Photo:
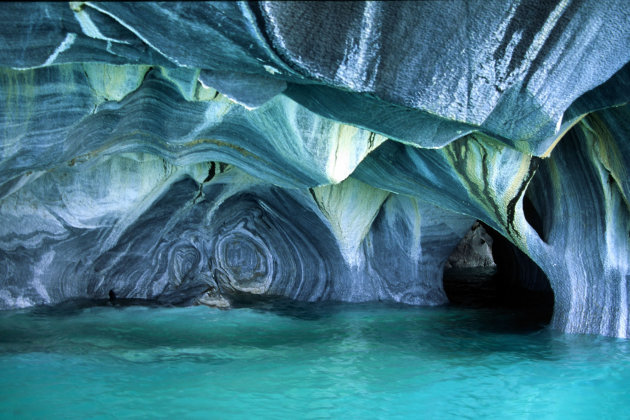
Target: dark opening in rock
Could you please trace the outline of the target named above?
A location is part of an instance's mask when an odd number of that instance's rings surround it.
[[[530,258],[497,232],[481,222],[477,222],[462,240],[447,262],[444,273],[443,286],[449,300],[453,305],[469,307],[499,307],[517,310],[529,321],[546,324],[550,322],[553,310],[554,295],[546,275]]]
[[[537,232],[539,236],[543,241],[546,239],[546,235],[544,234],[542,218],[531,200],[526,194],[523,199],[523,209],[525,218],[531,227]]]

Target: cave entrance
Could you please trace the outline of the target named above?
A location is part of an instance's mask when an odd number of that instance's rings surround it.
[[[448,260],[444,271],[443,286],[450,303],[455,306],[478,308],[498,308],[509,309],[519,313],[525,321],[538,324],[548,324],[552,318],[554,299],[554,295],[547,276],[531,259],[496,231],[478,220],[458,245]]]

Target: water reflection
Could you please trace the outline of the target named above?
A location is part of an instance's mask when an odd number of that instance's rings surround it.
[[[80,403],[107,392],[127,415],[136,416],[143,412],[134,401],[162,408],[165,417],[195,405],[221,414],[240,413],[234,401],[254,407],[249,412],[265,417],[283,415],[292,417],[306,409],[333,417],[408,417],[421,412],[429,416],[495,415],[502,413],[541,416],[541,408],[560,400],[558,415],[573,415],[574,409],[563,405],[566,399],[581,393],[589,393],[593,405],[605,394],[617,399],[630,380],[630,350],[628,341],[603,337],[563,335],[532,323],[523,329],[519,314],[509,310],[445,307],[423,308],[393,304],[310,304],[265,299],[242,302],[229,312],[205,307],[169,308],[132,305],[126,307],[77,302],[60,307],[0,312],[0,390],[18,386],[24,393],[4,398],[0,408],[42,395],[60,397],[67,408],[74,401],[86,410],[76,417],[95,416],[88,404]],[[630,403],[624,399],[605,413],[618,413],[619,406],[630,409]],[[595,414],[590,407],[579,406],[586,413]],[[185,394],[185,404],[174,397]],[[155,401],[156,395],[169,396]]]

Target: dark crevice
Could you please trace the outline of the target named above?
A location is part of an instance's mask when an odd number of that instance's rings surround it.
[[[319,208],[320,206],[320,205],[316,195],[313,189],[314,188],[308,188],[309,192],[314,201],[317,205]]]
[[[215,174],[216,168],[215,162],[211,162],[207,177],[204,179],[203,183],[206,183],[210,181],[214,178]]]
[[[450,303],[455,306],[479,308],[500,308],[512,310],[522,318],[523,322],[534,325],[545,325],[550,322],[553,311],[554,295],[547,277],[543,271],[526,255],[500,234],[486,224],[479,222],[492,239],[492,256],[496,267],[452,268],[444,271],[443,286]]]
[[[547,162],[544,160],[540,160],[540,169],[536,171],[528,184],[523,196],[522,207],[526,221],[537,234],[543,242],[548,243],[551,228],[550,223],[553,219],[552,211],[554,198],[553,195],[553,190],[550,186],[548,177]]]
[[[545,236],[544,233],[543,222],[542,218],[531,200],[526,194],[523,199],[523,209],[525,218],[529,225],[536,231],[540,238],[544,240]]]
[[[525,191],[531,180],[535,174],[538,167],[540,163],[540,158],[532,157],[530,161],[528,172],[526,176],[520,186],[515,196],[510,201],[507,206],[507,224],[506,229],[509,235],[512,230],[512,237],[520,237],[518,230],[514,226],[515,213],[516,205],[518,201]]]

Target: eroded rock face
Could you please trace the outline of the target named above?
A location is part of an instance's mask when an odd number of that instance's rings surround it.
[[[476,222],[458,244],[453,253],[449,257],[446,263],[445,269],[456,268],[454,269],[477,268],[496,268],[492,253],[493,239],[485,230],[478,221]]]
[[[202,303],[227,308],[231,299],[248,294],[277,295],[303,300],[387,300],[430,305],[447,302],[441,282],[445,261],[476,219],[485,222],[529,256],[546,273],[555,294],[553,326],[561,330],[627,337],[630,270],[630,179],[629,174],[630,14],[624,2],[523,2],[324,3],[282,2],[240,3],[130,3],[10,4],[0,9],[0,128],[0,308],[11,308],[60,302],[73,297],[106,298],[110,289],[119,297],[151,299],[166,303]]]

